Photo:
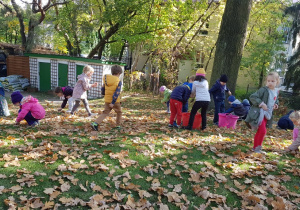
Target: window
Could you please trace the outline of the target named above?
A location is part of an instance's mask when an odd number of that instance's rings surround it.
[[[204,66],[205,55],[203,51],[196,51],[195,67],[196,69],[201,68],[205,67]]]

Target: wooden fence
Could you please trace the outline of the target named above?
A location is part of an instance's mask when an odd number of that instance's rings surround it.
[[[6,61],[7,65],[7,75],[22,75],[26,78],[30,79],[30,74],[29,61],[29,57],[25,56],[19,56],[9,55]]]

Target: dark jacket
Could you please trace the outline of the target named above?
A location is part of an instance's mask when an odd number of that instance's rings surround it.
[[[229,109],[226,110],[225,113],[229,113],[234,112],[235,115],[240,116],[245,116],[247,113],[247,111],[243,104],[237,99],[234,101],[233,101]]]
[[[287,129],[285,130],[289,129],[292,130],[294,129],[294,125],[292,121],[289,118],[290,114],[295,110],[291,110],[290,112],[279,119],[278,123],[278,127],[280,127],[282,129]]]
[[[244,99],[242,103],[245,108],[247,112],[247,114],[250,109],[250,104],[248,100],[246,99]]]
[[[68,86],[64,87],[62,87],[63,94],[65,98],[64,99],[61,105],[61,108],[64,108],[66,105],[68,101],[68,98],[66,97],[70,96],[72,97],[73,92],[73,88],[72,88]]]
[[[171,94],[170,99],[172,99],[180,101],[184,104],[187,102],[191,94],[191,90],[189,86],[185,85],[182,85],[175,87]]]
[[[247,122],[252,126],[257,127],[260,113],[260,109],[259,105],[263,102],[266,104],[268,104],[269,94],[268,88],[265,86],[264,86],[250,96],[250,98],[249,98],[252,104],[252,105],[245,120],[245,122]],[[267,126],[268,128],[272,128],[273,116],[272,116],[270,120],[267,121]],[[275,103],[276,104],[278,105],[279,101],[277,96]]]
[[[225,99],[225,91],[228,92],[229,90],[226,85],[222,86],[219,80],[216,81],[216,82],[209,91],[209,93],[213,95],[213,97],[214,101],[219,102],[224,101]]]

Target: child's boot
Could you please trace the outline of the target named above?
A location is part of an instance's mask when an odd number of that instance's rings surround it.
[[[266,152],[262,150],[262,146],[258,145],[260,146],[256,146],[258,147],[254,148],[254,152],[257,153],[266,154]]]
[[[98,123],[94,122],[92,122],[91,125],[92,129],[96,131],[98,131],[98,125],[99,127]]]

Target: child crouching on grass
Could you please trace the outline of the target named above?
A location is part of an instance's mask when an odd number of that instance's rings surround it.
[[[23,97],[21,93],[18,91],[11,93],[11,99],[12,103],[16,106],[19,106],[20,108],[18,115],[16,119],[16,125],[19,125],[22,120],[25,119],[29,126],[35,127],[35,126],[39,125],[39,120],[43,119],[45,116],[45,111],[43,107],[39,104],[38,99],[34,98],[33,97],[29,95],[30,96]]]
[[[109,114],[110,113],[112,109],[117,113],[116,124],[116,128],[119,129],[121,128],[121,121],[122,113],[120,99],[120,95],[121,91],[122,83],[119,78],[122,73],[123,72],[121,67],[117,65],[115,65],[111,67],[111,74],[113,75],[105,75],[103,78],[103,85],[105,89],[105,97],[104,95],[105,106],[104,110],[100,116],[93,122],[91,124],[91,128],[92,126],[93,130],[98,131],[98,127]]]
[[[293,142],[288,148],[284,149],[289,152],[294,151],[298,151],[299,153],[300,140],[300,136],[298,135],[300,127],[300,111],[295,111],[291,113],[289,117],[291,121],[292,121],[294,125],[293,136]]]

